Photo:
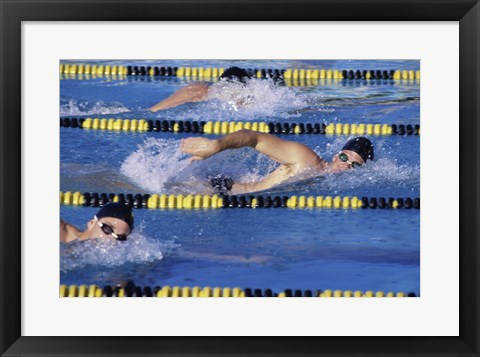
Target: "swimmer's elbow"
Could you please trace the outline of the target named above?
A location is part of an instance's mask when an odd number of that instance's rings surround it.
[[[248,129],[241,129],[241,130],[237,132],[244,138],[243,140],[245,144],[244,146],[247,146],[252,148],[256,148],[256,147],[259,143],[261,139],[261,135],[262,133]]]
[[[268,189],[279,183],[277,182],[272,182],[270,181],[272,180],[267,178],[253,183],[234,183],[230,192],[234,195],[240,195],[245,194],[252,193]]]
[[[152,112],[157,112],[157,111],[166,109],[170,107],[171,105],[168,100],[169,99],[167,99],[160,102],[149,108],[147,109],[150,110]]]

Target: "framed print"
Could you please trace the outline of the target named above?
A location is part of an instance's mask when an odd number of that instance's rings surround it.
[[[139,355],[425,355],[478,356],[478,173],[479,1],[284,2],[94,2],[2,1],[1,190],[2,323],[0,337],[1,356],[134,354]],[[216,297],[211,299],[187,299],[183,297]]]

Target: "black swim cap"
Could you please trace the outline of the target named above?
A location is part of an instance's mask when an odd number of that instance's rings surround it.
[[[220,79],[224,79],[231,80],[231,81],[238,80],[243,83],[245,83],[246,79],[250,78],[250,75],[243,69],[234,66],[229,68],[224,71],[220,77]]]
[[[370,140],[364,137],[359,137],[348,140],[342,149],[343,150],[350,150],[355,152],[360,155],[365,163],[368,159],[373,160],[374,158],[374,149],[372,144]]]
[[[129,225],[130,231],[134,230],[133,229],[134,223],[134,219],[131,207],[126,205],[122,203],[114,202],[116,203],[109,203],[107,204],[97,212],[96,217],[99,219],[103,217],[111,217],[119,219],[123,221]]]
[[[212,187],[215,194],[228,195],[233,187],[234,181],[230,178],[221,174],[219,174],[214,177],[209,179],[209,181]]]

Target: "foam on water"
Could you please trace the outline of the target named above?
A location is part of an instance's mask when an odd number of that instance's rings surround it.
[[[142,235],[143,227],[137,227],[134,232],[130,235],[127,241],[119,241],[111,239],[94,239],[83,241],[76,241],[66,244],[61,244],[60,251],[60,267],[63,272],[69,271],[89,266],[115,267],[128,263],[145,263],[162,260],[164,256],[180,245],[172,241],[161,241]]]
[[[248,116],[269,116],[278,115],[283,116],[288,115],[288,111],[304,108],[307,104],[304,97],[303,99],[296,90],[288,87],[276,85],[273,80],[269,79],[265,80],[251,79],[246,81],[245,85],[235,82],[218,81],[209,88],[208,99],[217,99],[228,104],[233,111],[241,111]]]
[[[179,151],[179,141],[172,139],[165,139],[147,138],[143,144],[139,145],[137,150],[127,157],[121,166],[121,172],[140,187],[150,192],[155,192],[164,193],[164,184],[167,180],[175,175],[189,164],[189,159]]]
[[[102,101],[90,102],[86,100],[82,101],[78,101],[73,99],[62,99],[60,105],[60,116],[71,116],[100,115],[105,115],[122,113],[130,111],[130,109],[121,104],[116,102],[112,103],[106,103]]]

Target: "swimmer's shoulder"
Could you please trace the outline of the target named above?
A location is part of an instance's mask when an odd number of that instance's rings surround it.
[[[66,243],[79,239],[82,233],[78,228],[67,222],[62,219],[60,219],[60,242]]]
[[[309,148],[303,154],[297,168],[297,173],[305,172],[310,172],[315,174],[324,173],[328,167],[328,162],[323,159],[317,155],[314,151]]]
[[[203,82],[193,82],[188,85],[189,88],[195,90],[208,90],[208,89],[211,85],[211,83]]]

